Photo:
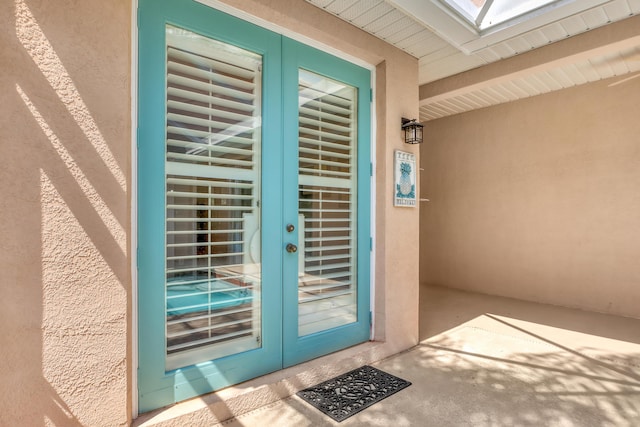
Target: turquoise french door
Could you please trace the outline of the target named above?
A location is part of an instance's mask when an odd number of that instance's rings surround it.
[[[278,370],[367,340],[369,336],[370,124],[370,71],[333,56],[190,0],[139,0],[138,191],[138,375],[139,409],[143,412]]]

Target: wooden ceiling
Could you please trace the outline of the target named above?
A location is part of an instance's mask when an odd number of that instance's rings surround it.
[[[633,16],[640,13],[640,0],[612,0],[573,15],[560,17],[552,22],[468,53],[439,35],[421,20],[404,12],[391,0],[306,0],[311,3],[405,51],[419,60],[420,120],[425,121],[484,107],[608,78],[640,72],[640,37],[640,17]],[[628,19],[633,22],[621,37],[609,37],[608,44],[592,42],[588,44],[573,42],[560,59],[551,54],[545,59],[536,52],[556,43],[565,44],[576,36]],[[508,73],[482,73],[491,76],[481,81],[457,87],[453,84],[441,84],[441,82],[453,81],[458,74],[483,67],[499,69],[496,63],[520,56],[537,57],[535,61],[520,61],[532,65],[516,67],[516,71]],[[437,0],[420,0],[433,3]]]

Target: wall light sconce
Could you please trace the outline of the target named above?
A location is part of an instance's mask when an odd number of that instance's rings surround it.
[[[405,143],[412,144],[419,144],[423,142],[423,125],[416,121],[416,119],[411,120],[406,118],[402,118],[402,124],[401,129],[403,130],[404,134]]]

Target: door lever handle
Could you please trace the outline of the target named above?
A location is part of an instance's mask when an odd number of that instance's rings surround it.
[[[286,246],[286,251],[290,253],[294,253],[297,252],[297,246],[291,243],[288,243]]]

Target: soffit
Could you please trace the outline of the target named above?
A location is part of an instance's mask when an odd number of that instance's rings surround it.
[[[420,121],[426,121],[513,101],[572,87],[613,77],[633,73],[640,73],[640,46],[634,46],[620,51],[597,55],[564,64],[551,64],[531,70],[526,73],[516,73],[494,80],[425,98],[420,101]],[[628,78],[640,77],[640,74],[635,74]],[[621,80],[612,84],[620,83],[625,80]]]
[[[640,0],[612,0],[571,16],[560,18],[550,23],[528,30],[521,34],[476,50],[471,53],[465,53],[453,43],[438,34],[421,20],[409,15],[396,6],[397,0],[305,0],[407,52],[419,60],[419,85],[425,85],[473,69],[489,65],[616,22],[640,13]],[[421,98],[420,119],[424,121],[475,109],[536,95],[593,81],[640,71],[639,42],[637,46],[612,47],[606,51],[600,49],[592,52],[592,56],[577,56],[575,63],[548,64],[546,69],[535,68],[529,73],[520,73],[514,79],[500,79],[482,87],[471,87],[467,93],[456,91],[449,95],[430,99]],[[420,0],[426,3],[436,0]]]

